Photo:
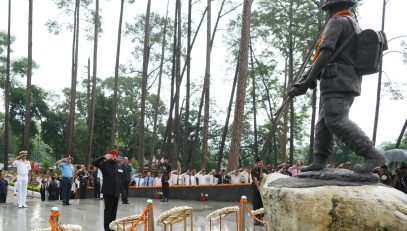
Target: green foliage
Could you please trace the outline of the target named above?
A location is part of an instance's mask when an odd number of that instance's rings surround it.
[[[139,168],[139,166],[138,161],[136,159],[132,159],[131,161],[131,165],[133,169],[134,168],[137,172]]]
[[[45,169],[49,169],[52,165],[52,164],[49,160],[45,160],[42,162],[42,166],[41,167]]]

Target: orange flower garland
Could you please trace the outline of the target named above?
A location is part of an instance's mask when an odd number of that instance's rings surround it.
[[[58,217],[60,216],[60,212],[58,211],[59,212],[51,213],[49,221],[50,225],[51,225],[52,231],[63,231],[64,229],[64,228],[60,226],[58,227],[57,228],[53,218]]]
[[[136,222],[130,227],[129,231],[134,231],[134,229],[141,221],[145,220],[144,223],[144,230],[147,230],[148,223],[148,219],[149,219],[147,215],[148,211],[153,208],[153,204],[148,204],[145,208],[143,212]]]
[[[315,62],[318,57],[320,53],[320,46],[322,42],[322,39],[324,35],[324,32],[322,32],[322,33],[318,39],[317,46],[317,47],[314,58],[313,59],[312,63],[316,63]],[[343,10],[338,12],[331,16],[333,17],[342,16],[340,15],[345,15],[352,16],[352,12],[351,12],[348,10]]]

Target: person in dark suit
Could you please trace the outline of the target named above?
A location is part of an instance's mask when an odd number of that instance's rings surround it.
[[[8,183],[7,179],[4,178],[2,174],[2,172],[0,169],[0,203],[4,203],[6,202],[8,187]]]
[[[99,170],[95,169],[92,174],[93,181],[94,187],[95,198],[100,198],[100,180],[97,176],[97,171]]]
[[[218,184],[229,184],[230,182],[230,177],[228,174],[227,176],[226,169],[221,169],[221,172],[215,176],[217,177],[215,178],[218,178]]]
[[[132,169],[130,164],[129,163],[128,157],[124,157],[123,161],[124,161],[121,167],[123,170],[123,178],[122,191],[121,196],[122,204],[129,204],[128,200],[129,184],[130,186],[131,177],[131,173]]]
[[[56,184],[56,179],[53,175],[53,177],[51,177],[51,180],[48,185],[47,190],[49,195],[49,199],[47,200],[51,201],[54,200],[58,200],[59,196],[59,188],[57,182]]]
[[[104,227],[105,231],[111,231],[109,224],[116,219],[118,204],[119,199],[121,190],[123,170],[121,168],[117,163],[118,150],[114,149],[107,154],[93,161],[92,164],[93,165],[100,169],[103,175],[103,180],[102,191],[105,205],[104,212]]]
[[[256,162],[256,166],[251,172],[252,182],[253,198],[252,202],[253,210],[257,210],[258,209],[263,208],[262,198],[261,197],[259,189],[263,178],[268,174],[269,174],[268,170],[264,167],[264,163],[262,159],[257,157]],[[263,224],[256,221],[254,225],[258,225],[262,226]],[[257,215],[256,217],[260,219],[261,219],[262,215]]]
[[[171,174],[171,167],[168,162],[168,158],[164,157],[165,158],[162,158],[160,162],[161,168],[161,177],[162,187],[163,197],[161,201],[162,202],[168,202],[169,192],[169,181]]]

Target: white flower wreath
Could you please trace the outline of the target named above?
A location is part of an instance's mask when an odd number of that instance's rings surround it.
[[[233,206],[231,207],[227,207],[219,209],[207,215],[206,220],[210,220],[215,221],[225,217],[235,212],[237,212],[239,211],[239,207],[237,206]]]
[[[191,211],[192,211],[192,207],[184,206],[180,207],[175,207],[171,209],[160,214],[160,215],[157,220],[157,223],[160,224],[174,224],[183,220],[184,218],[185,217],[181,216],[184,212],[185,211],[186,212],[186,216],[190,215]]]
[[[63,224],[62,227],[63,227],[65,231],[82,231],[82,227],[79,225]],[[31,231],[52,231],[52,228],[50,227],[46,228],[37,228]]]
[[[138,220],[140,216],[140,214],[136,215],[120,218],[113,221],[109,224],[109,228],[116,231],[127,231],[130,229],[131,225],[131,223],[128,223],[125,227],[125,229],[123,229],[123,225],[120,224],[123,222],[127,222],[134,221],[134,222]],[[142,224],[143,224],[144,221],[141,221],[136,227],[135,225],[136,230]]]
[[[261,209],[253,210],[251,211],[253,215],[257,215],[264,214],[264,208],[259,208]]]

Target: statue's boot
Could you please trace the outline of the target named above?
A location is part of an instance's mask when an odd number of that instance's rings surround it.
[[[301,167],[300,170],[302,172],[314,171],[318,171],[322,170],[326,167],[327,157],[328,156],[315,155],[315,153],[313,157],[313,161],[310,165]]]
[[[387,160],[384,155],[384,154],[373,146],[366,151],[366,152],[361,154],[365,159],[365,163],[362,165],[358,164],[354,166],[353,171],[359,173],[368,173],[373,172],[374,169],[384,164]]]

